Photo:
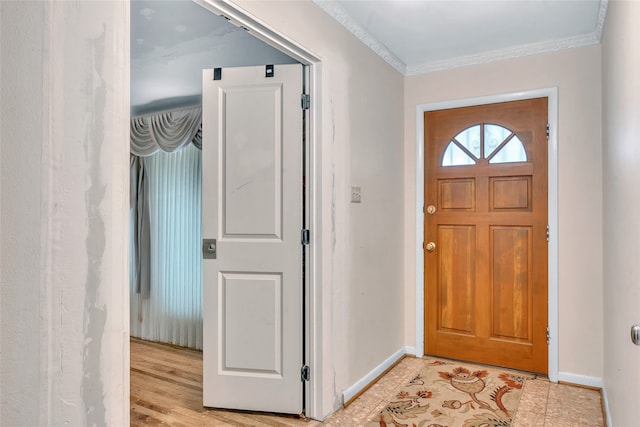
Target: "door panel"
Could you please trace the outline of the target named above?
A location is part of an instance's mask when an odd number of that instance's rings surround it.
[[[301,65],[275,65],[274,77],[265,77],[265,67],[224,68],[220,80],[213,80],[213,70],[203,71],[203,237],[215,240],[216,259],[203,259],[204,340],[203,345],[203,398],[204,406],[234,409],[300,414],[303,410],[301,372],[303,356],[303,300],[301,231],[302,227],[302,112],[300,104],[303,70]]]
[[[546,337],[547,315],[547,148],[546,144],[547,98],[429,112],[425,113],[425,242],[435,243],[430,246],[425,243],[425,352],[429,354],[514,368],[546,374],[548,360]]]
[[[461,178],[459,179],[455,179],[439,180],[439,206],[442,211],[474,211],[476,199],[475,194],[475,179],[471,178]]]
[[[218,307],[221,321],[221,333],[219,347],[223,352],[220,372],[230,374],[261,374],[278,378],[282,377],[282,278],[280,274],[239,274],[220,272],[221,294],[219,298],[220,303]]]
[[[530,272],[532,268],[530,256],[531,250],[531,227],[508,227],[491,227],[492,265],[491,277],[492,283],[492,307],[493,319],[491,336],[495,338],[509,340],[529,341],[531,336],[530,311]]]
[[[532,176],[521,176],[519,177],[492,177],[489,179],[490,199],[490,210],[495,212],[500,211],[531,211],[531,200],[532,192],[531,190]]]
[[[278,83],[266,83],[257,88],[253,85],[225,88],[221,88],[222,106],[220,113],[225,117],[225,136],[220,142],[224,154],[223,169],[220,176],[224,181],[224,237],[247,238],[281,238],[282,220],[282,169],[281,164],[283,139],[279,136],[282,119],[282,86]]]
[[[445,226],[439,226],[438,241],[442,248],[438,253],[439,263],[439,297],[441,302],[440,306],[439,329],[445,331],[470,334],[474,334],[474,307],[473,300],[475,292],[475,278],[476,274],[475,257],[475,239],[476,231],[474,226]]]

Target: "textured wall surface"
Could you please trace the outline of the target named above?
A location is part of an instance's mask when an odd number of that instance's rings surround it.
[[[2,218],[2,361],[2,425],[126,425],[128,421],[128,331],[127,278],[128,182],[128,53],[129,33],[128,4],[115,2],[1,2],[2,58]]]

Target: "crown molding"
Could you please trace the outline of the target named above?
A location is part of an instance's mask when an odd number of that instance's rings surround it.
[[[365,29],[352,19],[345,9],[336,2],[332,0],[312,0],[315,4],[349,31],[357,38],[390,65],[402,74],[406,75],[407,65],[402,61],[385,46],[382,44]]]
[[[609,0],[600,0],[600,4],[597,23],[595,35],[599,44],[601,40],[602,36],[605,22],[607,14]]]
[[[522,57],[539,54],[559,51],[574,48],[600,43],[595,32],[594,33],[549,41],[522,45],[511,48],[502,49],[485,52],[474,55],[470,55],[453,58],[449,60],[434,61],[412,66],[408,66],[404,76],[413,76],[422,74],[467,66],[483,64]]]
[[[595,31],[591,33],[554,40],[522,45],[510,48],[489,51],[471,55],[457,57],[445,60],[433,61],[415,65],[407,65],[350,17],[343,7],[333,0],[312,0],[315,4],[349,31],[390,65],[405,76],[412,76],[450,69],[493,62],[574,48],[600,43],[606,18],[609,0],[600,0],[597,23]]]

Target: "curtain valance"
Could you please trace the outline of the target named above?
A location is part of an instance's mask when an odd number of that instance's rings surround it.
[[[201,107],[160,113],[132,118],[130,128],[131,154],[142,157],[149,156],[161,150],[167,152],[174,152],[191,143],[200,149],[202,142],[201,128],[202,122]]]

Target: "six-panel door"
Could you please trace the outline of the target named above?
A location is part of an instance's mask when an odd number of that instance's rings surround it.
[[[546,374],[548,364],[546,336],[547,318],[547,140],[546,136],[547,98],[429,112],[425,113],[425,206],[432,206],[425,210],[425,352],[429,354],[502,366]]]

